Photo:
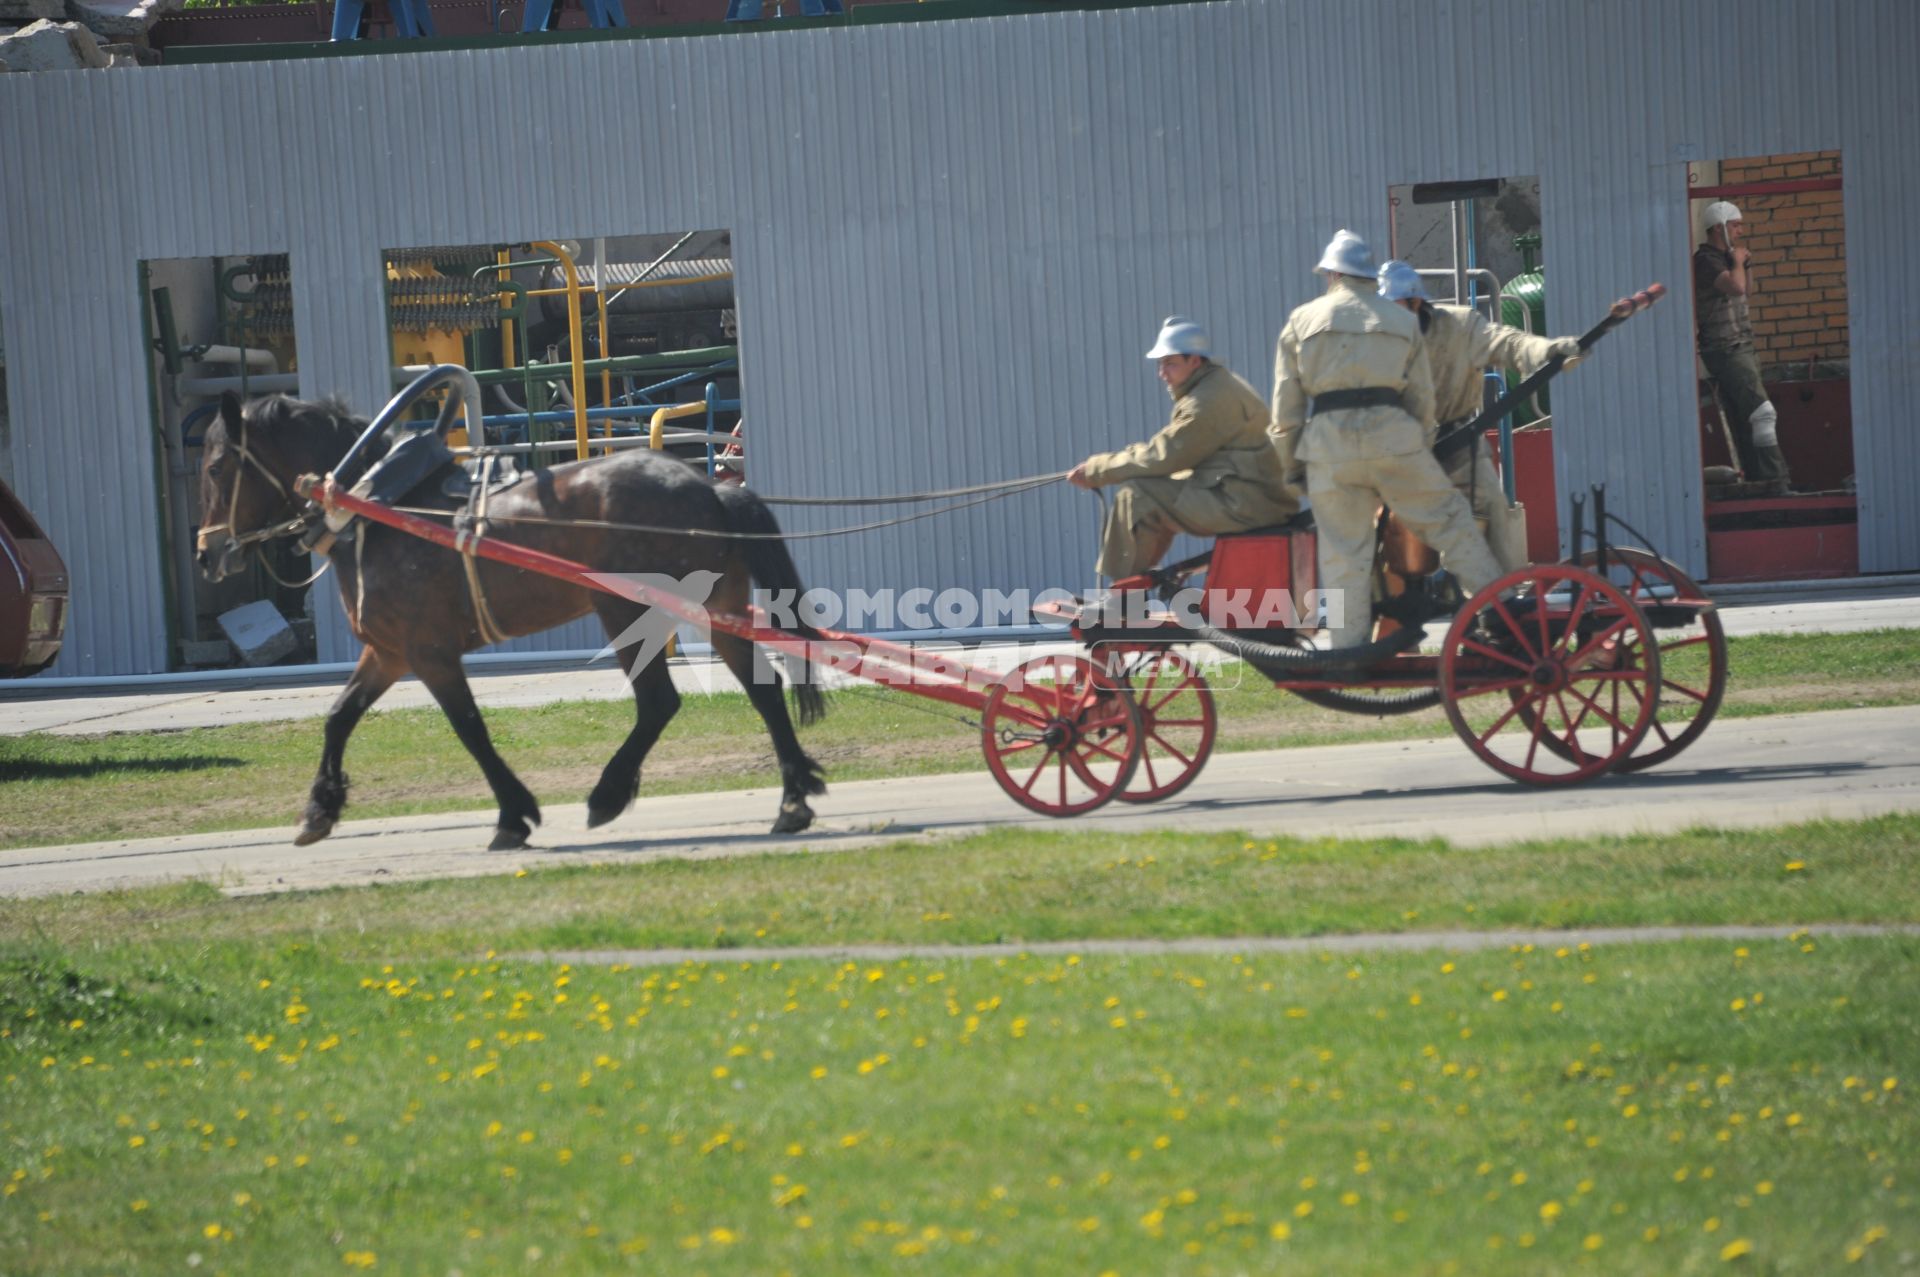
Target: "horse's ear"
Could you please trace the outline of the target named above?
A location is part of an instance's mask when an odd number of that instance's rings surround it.
[[[241,426],[241,402],[232,391],[223,391],[220,399],[219,410],[220,417],[225,426],[229,439],[238,439]]]

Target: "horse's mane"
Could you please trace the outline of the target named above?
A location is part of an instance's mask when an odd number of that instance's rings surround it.
[[[307,402],[280,393],[249,402],[244,409],[249,428],[257,429],[281,442],[282,447],[310,449],[330,464],[342,456],[368,425],[368,419],[355,414],[342,399],[334,396]],[[370,462],[387,452],[387,441],[383,436],[370,441],[365,456]]]

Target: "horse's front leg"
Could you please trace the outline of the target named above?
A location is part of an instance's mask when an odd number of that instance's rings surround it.
[[[478,763],[499,804],[499,819],[489,850],[511,850],[525,846],[541,815],[537,801],[495,750],[462,667],[458,649],[434,646],[409,650],[411,666],[447,716],[461,742]]]
[[[370,646],[364,648],[354,671],[330,709],[326,720],[322,757],[294,843],[302,847],[325,838],[334,828],[345,802],[349,781],[342,764],[348,739],[367,709],[388,689],[405,668],[404,663],[390,654],[384,659]]]

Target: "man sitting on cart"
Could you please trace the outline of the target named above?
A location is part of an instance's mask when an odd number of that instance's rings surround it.
[[[1315,269],[1327,277],[1326,293],[1294,311],[1278,338],[1272,418],[1277,445],[1288,468],[1302,466],[1315,517],[1320,586],[1340,608],[1340,625],[1329,626],[1332,647],[1352,647],[1366,642],[1371,632],[1371,583],[1377,510],[1384,503],[1416,535],[1432,547],[1469,597],[1501,576],[1499,566],[1477,529],[1467,500],[1454,488],[1430,450],[1435,434],[1435,396],[1427,348],[1415,317],[1377,294],[1373,253],[1362,238],[1344,229],[1335,234]]]
[[[1068,473],[1069,482],[1086,489],[1112,487],[1096,570],[1116,580],[1143,573],[1158,563],[1179,531],[1203,535],[1246,530],[1284,521],[1300,510],[1300,493],[1288,484],[1268,430],[1267,405],[1246,381],[1212,358],[1209,335],[1201,325],[1182,316],[1167,317],[1147,358],[1153,360],[1175,403],[1169,423],[1150,439],[1118,451],[1092,455]]]
[[[1572,369],[1585,356],[1576,337],[1544,338],[1489,320],[1470,307],[1433,304],[1416,269],[1405,261],[1392,260],[1378,271],[1378,294],[1417,316],[1429,357],[1441,434],[1478,414],[1484,405],[1483,376],[1490,366],[1525,377],[1558,355],[1564,369]],[[1455,487],[1466,495],[1499,565],[1507,572],[1528,564],[1523,512],[1509,503],[1484,449],[1477,444],[1452,454],[1443,464]]]

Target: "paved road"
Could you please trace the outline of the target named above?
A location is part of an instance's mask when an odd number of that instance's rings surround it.
[[[775,789],[644,799],[612,826],[588,832],[582,805],[550,805],[535,847],[512,853],[488,853],[491,812],[344,823],[330,839],[307,849],[293,848],[288,829],[0,851],[0,894],[17,896],[95,890],[199,877],[237,893],[504,873],[522,867],[845,849],[900,838],[931,838],[993,826],[1114,829],[1243,829],[1257,835],[1444,837],[1467,846],[1542,836],[1675,830],[1698,825],[1744,827],[1920,810],[1920,706],[1720,720],[1684,755],[1662,769],[1565,790],[1532,790],[1504,781],[1475,760],[1456,739],[1216,755],[1201,778],[1179,799],[1147,807],[1110,807],[1072,822],[1053,822],[1015,807],[985,773],[840,784],[816,804],[821,823],[800,839],[767,836],[779,799]]]

